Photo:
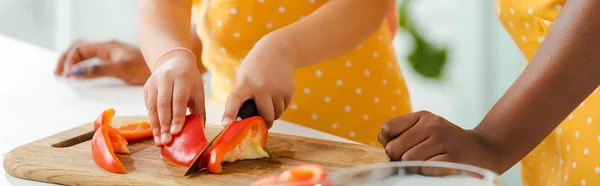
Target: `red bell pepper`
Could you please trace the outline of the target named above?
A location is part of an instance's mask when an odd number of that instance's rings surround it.
[[[226,127],[222,133],[212,144],[202,158],[202,165],[205,165],[209,172],[214,173],[222,173],[222,162],[233,162],[237,160],[254,159],[269,157],[270,155],[266,147],[268,135],[268,129],[264,120],[259,116],[252,116],[254,117],[247,118],[243,120],[234,122]]]
[[[112,145],[114,149],[114,152],[119,153],[128,153],[130,152],[127,147],[128,143],[126,137],[118,131],[111,126],[112,122],[112,120],[115,114],[115,110],[113,108],[109,108],[109,109],[104,110],[98,117],[94,123],[94,131],[98,131],[96,130],[101,126],[105,126],[109,131],[109,138],[111,139]]]
[[[95,121],[93,126],[95,131],[101,126],[108,125],[106,126],[111,126],[112,120],[115,114],[115,110],[112,108],[108,108],[101,113]]]
[[[207,144],[207,141],[204,130],[204,122],[202,116],[197,114],[191,114],[186,117],[184,125],[181,131],[178,135],[173,136],[172,142],[167,145],[163,145],[161,148],[161,155],[172,162],[179,165],[185,166],[189,166],[193,162],[195,158],[202,150]]]
[[[149,122],[147,121],[142,121],[138,122],[133,122],[121,125],[116,128],[124,137],[127,140],[136,140],[146,138],[150,138],[153,136],[152,132],[152,128]]]
[[[326,179],[327,175],[322,166],[313,164],[309,164],[305,165],[301,165],[293,167],[287,170],[279,175],[275,175],[264,178],[257,181],[252,184],[252,186],[266,186],[273,185],[306,186],[312,186],[317,184],[324,185],[331,185],[331,183]]]
[[[126,154],[130,153],[130,152],[127,147],[128,143],[125,137],[120,132],[113,128],[109,126],[105,126],[109,131],[109,138],[113,147],[115,153],[119,153]]]
[[[111,133],[111,126],[101,125],[95,133],[92,140],[92,156],[97,165],[110,172],[117,173],[125,173],[125,168],[118,158],[116,157],[110,133]]]
[[[311,164],[307,165],[302,165],[294,167],[282,173],[279,177],[278,181],[281,182],[307,181],[313,183],[317,183],[324,180],[326,176],[326,173],[322,167],[318,165],[314,165]]]

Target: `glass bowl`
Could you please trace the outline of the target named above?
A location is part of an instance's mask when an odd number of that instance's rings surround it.
[[[332,173],[328,176],[328,180],[331,185],[338,186],[357,186],[362,185],[377,186],[381,185],[390,186],[436,186],[440,185],[451,186],[503,186],[498,174],[488,170],[472,166],[461,164],[445,162],[423,161],[403,161],[401,162],[390,162],[366,165],[345,169]]]
[[[494,172],[484,169],[472,166],[461,164],[445,162],[423,161],[402,161],[400,162],[391,162],[372,164],[343,169],[333,173],[329,173],[326,179],[318,183],[304,182],[299,182],[280,184],[273,184],[268,186],[503,186],[499,176]]]

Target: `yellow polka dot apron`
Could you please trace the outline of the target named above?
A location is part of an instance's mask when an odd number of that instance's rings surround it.
[[[600,185],[600,96],[597,89],[586,99],[550,134],[531,152],[522,160],[522,175],[523,185]],[[533,0],[529,1],[515,0],[496,0],[496,8],[503,25],[529,61],[532,58],[544,39],[566,0]]]
[[[386,21],[380,29],[366,41],[351,52],[341,57],[303,68],[294,71],[296,87],[291,103],[281,119],[365,144],[378,146],[377,137],[382,123],[391,118],[411,112],[408,92],[397,62],[392,44],[392,35]],[[202,63],[212,73],[210,98],[224,104],[229,93],[233,87],[237,70],[242,60],[260,38],[273,31],[300,20],[327,2],[326,0],[218,0],[204,1],[196,0],[193,7],[195,20],[198,26],[197,33],[203,44]]]

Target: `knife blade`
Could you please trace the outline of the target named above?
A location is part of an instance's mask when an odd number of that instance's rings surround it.
[[[240,108],[237,115],[238,119],[245,119],[249,117],[255,116],[259,116],[258,110],[255,103],[253,99],[248,99],[250,100],[246,100]],[[224,127],[212,140],[210,140],[200,153],[198,155],[193,162],[188,168],[183,176],[187,176],[200,170],[202,166],[199,164],[202,156],[203,156],[205,152],[212,144],[216,138],[218,138],[225,129]]]

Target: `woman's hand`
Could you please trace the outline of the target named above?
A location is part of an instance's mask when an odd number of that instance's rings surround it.
[[[291,101],[294,90],[294,69],[293,56],[282,41],[274,42],[273,38],[265,37],[259,41],[249,53],[242,63],[239,69],[234,87],[228,98],[223,117],[222,124],[227,125],[236,120],[238,111],[243,103],[250,98],[254,99],[258,108],[259,113],[266,122],[269,128],[272,126],[273,122],[281,116]]]
[[[465,130],[455,125],[441,117],[425,111],[415,113],[397,117],[386,122],[382,127],[381,132],[378,137],[379,142],[384,146],[387,156],[393,161],[443,161],[467,164],[476,166],[499,172],[497,160],[502,157],[499,148],[497,148],[476,130]]]
[[[191,113],[200,114],[205,118],[204,92],[202,76],[198,69],[194,56],[184,51],[176,51],[163,56],[156,66],[154,71],[144,86],[144,97],[148,111],[149,121],[152,126],[154,139],[157,146],[169,144],[172,139],[172,135],[178,134],[181,130],[185,121],[186,109],[189,108]]]
[[[112,41],[97,43],[90,43],[83,41],[77,41],[65,52],[61,56],[58,61],[55,71],[56,76],[64,74],[68,77],[75,77],[81,79],[91,79],[101,77],[114,77],[119,79],[130,85],[143,85],[151,74],[139,49],[116,41]],[[92,58],[97,58],[101,61],[98,63],[79,63]]]

